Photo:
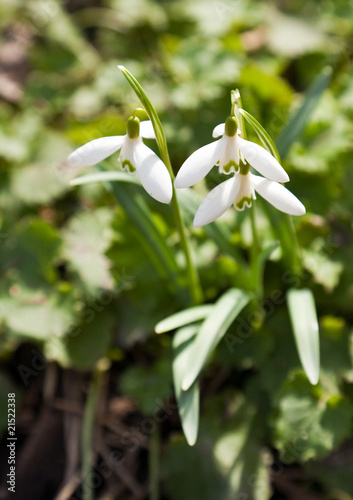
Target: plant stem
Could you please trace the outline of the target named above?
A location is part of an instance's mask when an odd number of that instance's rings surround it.
[[[253,203],[249,211],[250,213],[250,218],[252,231],[253,241],[251,251],[252,256],[252,260],[254,260],[258,254],[260,250],[260,245],[258,236],[257,231],[256,222],[255,211],[255,207]]]
[[[203,299],[203,295],[197,270],[192,258],[191,251],[186,235],[185,226],[181,214],[180,206],[177,197],[176,190],[174,184],[175,176],[171,164],[165,137],[163,132],[163,140],[160,149],[161,158],[167,168],[172,180],[173,190],[173,194],[171,202],[174,216],[179,233],[186,260],[187,271],[189,280],[189,286],[192,302],[194,304],[202,303]]]
[[[171,202],[172,204],[174,216],[179,233],[181,242],[185,256],[189,282],[189,286],[192,302],[194,304],[198,304],[203,302],[203,295],[197,270],[192,258],[190,246],[186,235],[185,226],[183,221],[174,183],[175,176],[172,168],[166,143],[164,150],[160,150],[162,160],[163,160],[171,176],[173,187],[173,194]]]
[[[294,255],[295,257],[293,264],[293,272],[300,278],[302,277],[303,271],[302,261],[301,254],[301,248],[298,241],[297,236],[296,230],[293,222],[293,218],[289,215],[285,214],[286,223],[287,223],[291,237],[294,249],[295,249]]]
[[[84,411],[82,433],[81,455],[82,467],[83,496],[83,500],[94,500],[95,495],[94,495],[91,477],[92,469],[92,460],[93,440],[95,415],[99,393],[103,377],[109,366],[104,358],[97,363],[90,386]]]
[[[149,455],[149,482],[150,500],[159,500],[159,457],[160,441],[159,428],[157,424],[156,430],[152,434],[150,438]]]
[[[155,109],[141,86],[134,76],[123,66],[118,66],[122,72],[139,99],[146,111],[153,125],[156,137],[157,144],[160,152],[161,158],[167,168],[172,180],[173,188],[173,196],[171,202],[173,207],[173,211],[177,227],[180,235],[181,243],[186,259],[187,272],[191,297],[193,304],[197,304],[203,302],[203,295],[197,270],[191,255],[191,251],[186,234],[184,222],[183,222],[174,184],[175,176],[171,164],[166,139],[162,125],[158,115]]]

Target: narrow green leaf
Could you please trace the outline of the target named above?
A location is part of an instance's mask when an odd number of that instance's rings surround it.
[[[176,313],[162,320],[156,325],[155,330],[157,334],[163,333],[189,324],[203,319],[207,317],[213,309],[214,305],[202,305],[200,306],[192,307]]]
[[[268,151],[280,162],[280,156],[278,152],[277,148],[274,142],[270,136],[267,132],[257,120],[250,114],[246,111],[240,107],[239,112],[247,121],[253,128],[257,134],[263,144]]]
[[[299,356],[304,369],[310,382],[315,386],[319,379],[320,360],[319,343],[319,330],[314,298],[310,289],[302,289],[298,290],[292,289],[287,292],[287,302],[292,326]]]
[[[302,105],[294,115],[287,123],[276,140],[277,148],[282,159],[286,156],[291,146],[299,137],[305,128],[312,112],[315,108],[321,95],[328,86],[331,80],[332,70],[330,67],[325,67],[317,77],[309,88],[307,92]]]
[[[250,299],[250,295],[242,290],[233,288],[222,295],[215,304],[212,311],[202,324],[200,328],[197,336],[190,351],[190,356],[188,366],[182,382],[182,386],[183,390],[188,390],[195,381],[211,353],[220,341],[228,329],[231,324],[241,311],[248,303]]]
[[[186,391],[182,390],[181,386],[184,374],[188,367],[191,352],[192,353],[194,338],[199,327],[192,325],[178,330],[173,339],[173,377],[175,394],[178,405],[179,413],[183,430],[187,441],[190,446],[194,445],[197,439],[199,420],[199,407],[200,393],[197,381]]]
[[[136,176],[130,175],[126,173],[118,171],[106,171],[102,172],[98,172],[85,175],[75,178],[70,181],[70,185],[75,186],[97,182],[117,181],[122,182],[126,182],[134,184],[141,185],[139,180]]]

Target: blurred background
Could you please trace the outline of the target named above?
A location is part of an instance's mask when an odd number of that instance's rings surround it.
[[[285,0],[276,2],[233,0],[0,0],[1,45],[0,50],[0,428],[2,435],[0,455],[0,498],[36,499],[201,500],[348,500],[353,498],[353,369],[352,302],[353,64],[353,3],[349,0]],[[266,266],[263,305],[266,317],[249,327],[242,317],[231,331],[243,333],[220,345],[203,375],[200,435],[196,447],[188,447],[183,436],[173,394],[171,370],[171,334],[155,336],[154,325],[162,318],[189,305],[187,294],[162,271],[135,221],[129,198],[141,199],[141,209],[154,221],[177,261],[183,263],[170,207],[157,204],[137,186],[117,187],[118,202],[109,187],[98,183],[72,188],[68,181],[77,174],[97,171],[96,166],[77,173],[65,161],[70,151],[96,137],[125,134],[126,119],[139,104],[116,65],[124,64],[140,81],[160,115],[166,133],[175,173],[189,154],[210,141],[213,127],[224,120],[230,109],[230,89],[240,88],[244,108],[256,117],[275,140],[302,102],[306,91],[326,66],[333,68],[331,83],[323,92],[299,140],[293,142],[283,163],[291,178],[289,188],[305,205],[308,213],[295,221],[304,272],[303,282],[315,295],[320,324],[322,368],[319,386],[311,386],[300,368],[283,295],[288,287],[297,284],[290,256],[275,252]],[[213,302],[226,288],[237,286],[239,264],[232,252],[220,251],[219,242],[200,229],[189,232],[207,302]],[[94,464],[93,482],[86,480],[82,459],[82,424],[96,362],[103,373],[97,398],[91,402],[96,410],[96,423],[91,440]],[[246,256],[252,244],[247,216],[230,210],[221,223],[233,247]],[[8,492],[7,393],[16,393],[16,496]],[[280,228],[259,209],[256,215],[262,242],[278,240]],[[105,162],[108,168],[117,168],[117,154]],[[219,180],[210,176],[209,185]]]

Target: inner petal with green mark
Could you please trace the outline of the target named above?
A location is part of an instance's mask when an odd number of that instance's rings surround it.
[[[240,161],[238,144],[236,136],[230,137],[224,136],[222,140],[226,140],[226,145],[222,154],[219,161],[219,172],[226,174],[239,171],[239,161]]]
[[[219,171],[221,173],[230,174],[232,171],[237,172],[239,171],[239,166],[234,160],[230,160],[226,165],[220,166]]]
[[[246,206],[251,207],[253,199],[256,199],[255,191],[251,181],[250,175],[245,175],[237,174],[240,182],[240,188],[236,197],[234,201],[234,206],[237,210],[242,211]]]
[[[122,169],[130,173],[134,173],[136,170],[136,169],[129,160],[123,160],[122,163]]]
[[[244,210],[245,206],[250,207],[252,206],[252,199],[248,197],[244,196],[241,200],[235,203],[235,207],[240,211]]]

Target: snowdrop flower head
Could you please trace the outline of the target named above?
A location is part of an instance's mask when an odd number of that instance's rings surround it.
[[[217,125],[213,131],[213,137],[217,137],[222,136],[220,140],[213,142],[202,147],[193,153],[184,163],[181,167],[176,177],[175,184],[176,188],[184,188],[189,187],[198,182],[206,176],[215,164],[219,164],[219,172],[227,174],[239,172],[240,168],[240,161],[249,163],[252,167],[265,177],[271,180],[279,182],[286,182],[290,179],[287,174],[276,159],[264,148],[257,144],[240,137],[240,132],[237,126],[236,118],[233,116],[229,116],[224,123]]]
[[[233,204],[236,210],[242,211],[246,206],[250,207],[252,203],[256,198],[255,191],[276,208],[281,211],[293,215],[303,215],[305,212],[305,207],[293,194],[280,183],[250,173],[248,165],[240,163],[239,173],[235,173],[231,178],[221,183],[210,192],[203,201],[197,211],[193,223],[194,227],[199,227],[207,224],[215,220],[219,217]]]
[[[166,167],[159,157],[149,148],[143,143],[142,138],[155,138],[151,121],[146,121],[140,122],[137,117],[133,116],[129,118],[127,125],[127,133],[123,136],[113,136],[98,138],[87,143],[76,150],[69,156],[68,160],[71,164],[83,166],[92,166],[100,162],[114,153],[121,149],[119,159],[124,170],[130,173],[137,173],[141,183],[144,188],[153,198],[162,203],[170,203],[172,196],[172,182],[168,171]]]

